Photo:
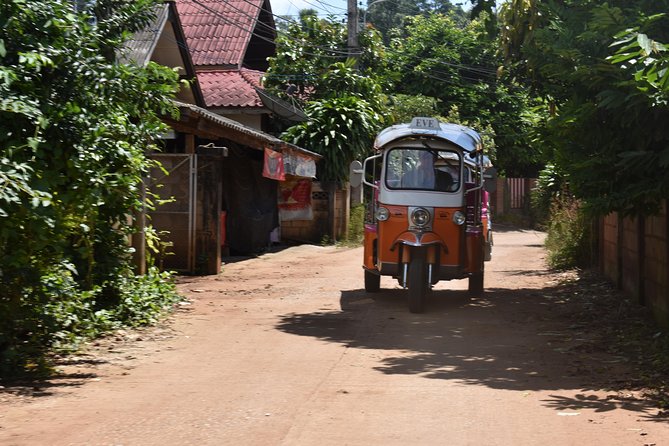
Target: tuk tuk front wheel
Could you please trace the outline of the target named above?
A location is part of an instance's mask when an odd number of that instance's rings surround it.
[[[424,311],[426,296],[428,288],[426,263],[424,253],[420,253],[416,255],[412,252],[412,258],[408,267],[408,299],[409,309],[411,313],[421,313]]]
[[[365,270],[364,273],[364,283],[366,292],[371,293],[378,292],[380,289],[380,280],[381,276],[379,274],[375,274],[369,271]]]

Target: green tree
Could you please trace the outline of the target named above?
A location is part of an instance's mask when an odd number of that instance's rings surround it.
[[[343,24],[333,19],[322,19],[313,14],[301,14],[299,22],[292,23],[277,39],[277,54],[269,60],[270,66],[265,75],[265,87],[285,97],[284,92],[290,85],[293,97],[305,102],[310,99],[324,98],[339,92],[336,88],[341,87],[331,84],[337,77],[330,78],[325,75],[339,63],[346,62],[352,55],[348,50],[347,29]],[[376,73],[385,71],[384,47],[377,31],[369,29],[359,35],[360,46],[359,51],[355,56],[359,73],[369,77],[371,81],[379,83],[379,78]],[[349,82],[348,86],[355,85]]]
[[[451,16],[434,14],[426,17],[418,16],[410,18],[408,24],[400,35],[395,38],[387,52],[392,74],[388,77],[394,80],[397,92],[410,95],[421,95],[436,98],[440,107],[439,114],[446,116],[454,104],[458,108],[460,116],[474,127],[480,129],[490,125],[494,131],[497,150],[496,164],[507,175],[520,176],[536,174],[542,162],[542,153],[532,139],[532,130],[541,113],[534,110],[535,101],[521,85],[511,77],[497,78],[498,61],[496,42],[490,39],[482,21],[474,20],[462,26]]]
[[[541,133],[541,142],[554,153],[556,165],[566,174],[572,192],[585,201],[586,209],[602,213],[618,211],[628,214],[643,214],[655,211],[669,191],[669,178],[665,153],[669,142],[669,130],[665,124],[669,118],[669,110],[661,99],[662,93],[651,84],[662,86],[663,72],[657,54],[651,56],[653,46],[639,35],[651,35],[657,42],[669,41],[669,19],[663,14],[669,7],[667,0],[633,2],[615,1],[599,4],[584,0],[569,0],[562,2],[514,2],[525,6],[504,18],[513,17],[515,25],[526,24],[525,28],[507,36],[505,43],[510,69],[518,77],[522,77],[553,106],[553,111]],[[650,55],[648,72],[633,63],[635,53],[632,47],[623,48],[621,54],[614,56],[615,52],[635,39],[639,47],[638,55]],[[636,29],[640,34],[624,39],[628,29]]]
[[[309,120],[289,128],[281,137],[323,155],[325,159],[320,163],[318,176],[321,181],[330,182],[347,181],[349,163],[355,159],[361,159],[371,151],[374,136],[384,123],[385,97],[382,93],[379,72],[385,72],[384,48],[378,32],[370,28],[360,35],[360,51],[357,58],[348,58],[346,29],[341,23],[328,19],[321,19],[311,14],[301,15],[301,21],[290,26],[288,32],[277,39],[277,55],[270,59],[270,67],[267,73],[265,87],[285,97],[285,88],[290,86],[295,98],[302,103]]]
[[[309,102],[305,110],[308,120],[290,128],[284,133],[283,138],[303,147],[308,148],[324,156],[320,164],[318,177],[323,182],[342,182],[348,179],[348,167],[351,161],[362,159],[370,154],[375,135],[383,125],[384,121],[378,110],[382,104],[380,100],[380,87],[368,78],[359,74],[353,67],[353,60],[348,63],[339,63],[332,65],[330,70],[323,74],[318,83],[326,91],[330,92],[327,96]]]
[[[131,278],[127,237],[133,229],[128,217],[141,205],[139,189],[149,164],[144,154],[154,148],[153,142],[164,128],[159,115],[175,110],[170,100],[178,85],[178,75],[169,69],[151,64],[146,68],[114,64],[113,53],[131,33],[147,25],[152,17],[151,0],[98,0],[92,10],[74,14],[71,2],[54,0],[8,0],[0,3],[0,360],[0,371],[28,366],[56,341],[56,333],[81,322],[79,311],[87,311],[90,317],[107,305],[118,305]]]
[[[467,15],[460,5],[455,5],[447,0],[372,0],[368,0],[366,4],[366,10],[362,10],[362,15],[366,20],[365,26],[370,25],[380,32],[383,37],[384,43],[389,44],[394,32],[402,30],[407,23],[408,18],[419,15],[427,16],[434,13],[445,14],[452,14],[460,25],[467,22]]]
[[[420,94],[416,95],[394,94],[389,97],[389,101],[390,117],[388,124],[405,123],[410,122],[413,117],[419,116],[438,117],[439,115],[438,100],[432,97],[424,96]]]

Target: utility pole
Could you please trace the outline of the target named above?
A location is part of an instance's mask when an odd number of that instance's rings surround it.
[[[358,36],[359,17],[358,12],[357,0],[347,0],[348,12],[347,11],[348,23],[348,53],[349,57],[357,58],[359,53]]]

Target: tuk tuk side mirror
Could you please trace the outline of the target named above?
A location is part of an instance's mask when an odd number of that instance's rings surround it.
[[[361,183],[373,188],[378,189],[378,184],[376,184],[377,174],[376,170],[368,171],[368,166],[370,161],[374,161],[382,157],[382,155],[378,154],[365,159],[363,163],[356,160],[352,161],[349,167],[349,182],[352,187],[358,187]],[[373,178],[371,183],[368,179],[371,176]],[[371,168],[376,169],[376,167],[373,163]]]
[[[494,167],[490,167],[484,171],[483,177],[484,179],[484,188],[487,192],[491,193],[496,191],[497,181],[497,169]]]
[[[351,187],[357,188],[361,185],[363,177],[363,173],[362,164],[360,161],[355,160],[350,163],[349,169],[349,180]]]

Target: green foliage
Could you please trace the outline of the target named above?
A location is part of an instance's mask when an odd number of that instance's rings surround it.
[[[345,242],[347,245],[354,246],[360,246],[363,242],[364,238],[365,204],[358,204],[357,206],[352,206],[350,210],[349,227]]]
[[[83,341],[97,337],[106,332],[126,326],[139,326],[153,323],[182,298],[177,293],[170,273],[160,271],[154,267],[150,268],[146,275],[136,276],[129,270],[121,272],[111,281],[95,286],[88,290],[82,290],[76,279],[72,265],[62,262],[49,268],[33,288],[25,289],[22,298],[14,302],[14,307],[3,306],[13,317],[0,319],[0,343],[5,344],[0,363],[0,376],[31,374],[41,374],[47,372],[49,368],[46,354],[51,351],[73,351]]]
[[[511,77],[497,78],[497,67],[499,63],[495,42],[488,37],[489,33],[481,19],[461,24],[452,16],[434,14],[425,17],[418,16],[407,19],[407,24],[392,41],[388,51],[390,72],[388,76],[394,83],[397,93],[414,96],[427,96],[437,100],[438,115],[447,116],[454,105],[458,108],[460,116],[474,128],[482,131],[490,125],[498,151],[496,164],[501,173],[511,176],[530,176],[535,174],[543,160],[541,146],[532,139],[532,130],[541,118],[541,113],[533,109],[537,104],[522,85]]]
[[[388,124],[393,124],[410,122],[413,117],[421,116],[430,117],[439,117],[438,104],[438,100],[432,97],[428,97],[421,94],[415,95],[397,94],[390,96],[388,105],[390,110],[388,114],[390,117]]]
[[[375,135],[380,128],[382,121],[381,117],[367,101],[355,96],[346,96],[311,102],[305,110],[310,119],[288,129],[282,137],[300,146],[308,148],[324,156],[324,160],[320,162],[318,178],[322,181],[345,181],[348,176],[349,166],[352,161],[362,159],[370,153]]]
[[[318,176],[321,181],[346,181],[348,174],[348,164],[355,159],[361,159],[371,151],[373,139],[383,122],[380,112],[383,108],[384,100],[376,71],[381,70],[384,64],[383,47],[379,35],[372,29],[360,35],[361,48],[358,59],[348,59],[347,35],[345,26],[333,20],[321,19],[312,14],[301,14],[299,23],[290,25],[285,33],[277,37],[277,55],[271,59],[264,86],[279,95],[303,105],[309,120],[288,129],[281,137],[325,156],[320,163]],[[294,90],[293,96],[287,97],[284,91],[288,85]]]
[[[614,56],[607,58],[611,63],[620,65],[624,69],[628,69],[633,72],[633,79],[640,91],[657,95],[656,101],[665,105],[669,91],[669,54],[667,45],[650,39],[647,35],[634,30],[626,30],[615,37],[620,39],[611,46],[620,47]],[[656,18],[663,16],[659,14]]]
[[[548,251],[548,263],[552,268],[563,269],[578,267],[589,267],[592,263],[592,216],[585,211],[578,200],[567,194],[563,194],[553,200],[550,211],[551,217],[547,230],[547,236],[545,244]]]
[[[385,71],[385,63],[384,48],[379,33],[371,29],[362,32],[359,36],[360,47],[356,59],[352,59],[348,47],[346,26],[338,21],[318,18],[316,15],[302,14],[299,23],[292,23],[285,32],[277,36],[277,55],[269,59],[270,66],[265,75],[265,87],[284,97],[286,88],[290,85],[294,90],[292,98],[302,101],[322,99],[355,92],[351,89],[357,84],[362,88],[368,89],[370,84],[378,85],[380,81],[377,73]],[[344,73],[329,75],[330,71],[339,71],[343,69]],[[357,63],[357,73],[349,69]],[[357,74],[358,78],[354,82],[349,78]]]
[[[168,235],[170,231],[157,231],[151,224],[148,227],[144,228],[146,247],[146,262],[148,266],[156,265],[159,270],[163,270],[163,264],[164,260],[167,256],[176,255],[171,250],[174,244],[172,241],[165,241],[163,237]]]
[[[616,211],[629,215],[654,213],[669,193],[669,151],[669,128],[665,125],[669,117],[669,110],[666,106],[667,64],[664,43],[669,40],[669,18],[664,14],[669,7],[668,0],[629,2],[620,0],[598,3],[585,0],[570,0],[563,2],[511,2],[523,6],[506,26],[527,25],[506,37],[509,72],[527,78],[531,86],[552,104],[553,112],[539,133],[539,139],[549,153],[553,153],[556,165],[568,176],[570,189],[590,211],[601,213]],[[514,16],[509,9],[505,17]]]
[[[343,24],[319,18],[314,14],[301,14],[299,23],[291,23],[283,33],[278,35],[276,40],[277,50],[276,56],[269,58],[269,67],[265,76],[264,87],[278,91],[284,91],[288,85],[294,85],[296,89],[296,96],[305,99],[315,91],[319,76],[334,62],[346,60],[348,55],[346,28]]]
[[[127,275],[130,253],[126,238],[134,230],[128,216],[142,205],[139,189],[149,166],[145,153],[153,149],[153,142],[164,129],[159,115],[175,111],[170,99],[178,88],[178,73],[151,63],[147,68],[113,63],[114,53],[130,33],[146,25],[152,16],[149,7],[154,1],[99,0],[91,11],[74,15],[71,3],[57,0],[10,0],[0,3],[0,355],[3,371],[40,363],[40,354],[56,343],[61,327],[78,327],[93,323],[82,316],[65,322],[60,318],[78,308],[85,312],[105,299],[112,301],[124,291],[110,284]]]
[[[161,272],[157,267],[151,267],[145,275],[136,275],[130,274],[118,276],[112,284],[118,303],[108,310],[108,320],[104,322],[110,326],[120,325],[127,326],[141,326],[155,323],[174,304],[180,301],[181,297],[177,294],[171,273],[167,272]]]
[[[384,37],[384,42],[388,44],[392,35],[394,30],[401,30],[405,25],[408,17],[420,15],[427,16],[434,13],[443,14],[452,14],[460,24],[466,22],[466,13],[459,5],[455,5],[447,0],[399,0],[387,1],[382,5],[375,5],[376,1],[372,0],[368,0],[367,3],[366,13],[362,12],[363,17],[367,19],[367,26],[372,26],[380,32]]]
[[[371,150],[373,139],[383,123],[381,113],[385,100],[373,69],[382,65],[382,46],[379,36],[370,31],[363,40],[362,53],[357,63],[365,69],[356,68],[356,60],[347,58],[346,29],[339,23],[321,19],[311,14],[303,14],[300,23],[291,25],[286,35],[277,39],[277,56],[270,59],[270,66],[266,78],[266,86],[279,94],[288,83],[294,86],[295,94],[293,98],[302,101],[308,120],[292,127],[283,133],[281,138],[324,155],[324,160],[320,162],[318,176],[321,181],[343,182],[347,179],[349,162],[366,157]]]
[[[545,224],[549,220],[551,207],[552,203],[556,200],[560,198],[561,194],[565,188],[565,184],[566,180],[563,175],[555,165],[549,163],[540,173],[538,179],[536,187],[531,191],[531,207],[536,221],[541,225]]]

